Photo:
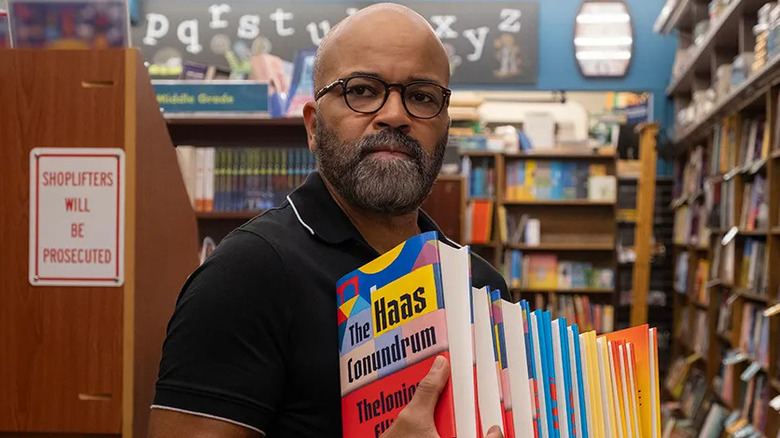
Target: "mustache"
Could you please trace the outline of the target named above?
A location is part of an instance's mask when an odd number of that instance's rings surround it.
[[[356,145],[361,158],[378,151],[385,150],[389,147],[393,147],[401,152],[405,153],[417,160],[421,159],[425,153],[422,147],[418,141],[412,137],[395,130],[383,130],[376,134],[367,135],[359,140]]]

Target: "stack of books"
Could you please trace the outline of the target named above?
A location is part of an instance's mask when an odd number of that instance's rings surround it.
[[[532,310],[527,302],[512,303],[502,300],[498,290],[472,288],[469,246],[456,249],[441,243],[435,231],[417,235],[337,281],[338,326],[344,437],[377,437],[387,430],[412,397],[421,379],[428,373],[437,355],[449,359],[451,374],[433,414],[437,431],[441,437],[482,437],[492,425],[500,425],[505,437],[562,437],[589,436],[660,437],[660,414],[657,331],[645,325],[600,336],[593,331],[580,333],[580,328],[563,318],[552,320],[548,311]]]

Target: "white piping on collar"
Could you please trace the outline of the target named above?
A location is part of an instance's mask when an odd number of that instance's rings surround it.
[[[290,197],[289,194],[286,198],[292,207],[293,210],[300,224],[310,232],[310,234],[315,235],[315,234],[312,228],[304,222],[299,213],[294,203]]]
[[[265,437],[265,432],[253,426],[226,418],[208,414],[198,412],[160,405],[151,405],[151,409],[165,410],[177,412],[201,417],[211,419],[222,421],[242,427],[256,432],[260,433],[262,437]]]

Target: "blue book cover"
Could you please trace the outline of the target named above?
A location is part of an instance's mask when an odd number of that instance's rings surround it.
[[[529,379],[531,380],[531,392],[533,399],[533,419],[536,433],[535,438],[543,437],[542,430],[542,423],[540,419],[541,414],[540,405],[539,379],[536,372],[534,351],[533,346],[533,333],[535,329],[531,323],[530,316],[530,310],[529,303],[525,300],[521,300],[520,304],[523,315],[524,335],[527,348],[526,349],[528,372]]]
[[[559,330],[562,364],[564,381],[563,383],[565,391],[566,400],[562,401],[567,407],[566,411],[568,416],[565,420],[566,425],[570,437],[577,437],[576,431],[577,425],[576,425],[573,400],[574,394],[572,383],[571,368],[571,361],[569,349],[567,318],[560,318]]]
[[[550,164],[551,183],[550,181],[551,189],[551,198],[555,200],[559,200],[563,199],[563,163],[560,161],[552,161]]]
[[[577,324],[573,324],[569,329],[573,335],[573,348],[575,355],[574,359],[575,363],[575,368],[577,375],[577,384],[580,413],[580,417],[581,421],[579,427],[581,432],[578,436],[589,437],[589,432],[587,422],[588,415],[584,387],[583,363],[580,344],[579,329]]]
[[[567,200],[571,200],[576,199],[577,195],[576,182],[576,163],[572,162],[562,162],[562,199]]]
[[[553,352],[551,347],[552,343],[551,320],[551,315],[549,311],[541,311],[540,315],[537,319],[541,321],[539,329],[540,331],[540,343],[544,357],[542,358],[543,368],[543,378],[545,390],[545,396],[549,402],[547,405],[548,419],[548,429],[550,438],[560,438],[559,427],[560,429],[559,404],[564,401],[557,400],[557,389],[556,385],[563,382],[556,382],[554,370]]]

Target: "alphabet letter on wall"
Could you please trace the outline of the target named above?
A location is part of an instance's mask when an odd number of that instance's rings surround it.
[[[211,29],[218,29],[227,28],[229,24],[227,20],[222,19],[222,15],[231,12],[231,6],[227,4],[220,4],[218,5],[213,5],[209,6],[208,10],[211,15],[211,20],[209,25]]]
[[[522,15],[522,10],[504,8],[500,12],[500,17],[502,20],[498,26],[499,31],[504,32],[512,33],[516,33],[520,32],[521,26],[520,19]]]
[[[182,43],[186,45],[186,49],[189,53],[196,54],[200,53],[204,48],[199,43],[199,22],[195,19],[182,21],[177,28],[177,37]]]
[[[488,27],[484,26],[476,29],[468,29],[463,32],[464,36],[471,42],[474,47],[474,52],[465,57],[470,61],[477,61],[481,58],[489,29]]]
[[[239,22],[239,26],[237,34],[239,38],[252,39],[257,38],[260,34],[260,23],[261,17],[258,15],[245,15],[240,17]]]
[[[316,23],[310,23],[305,27],[309,32],[311,37],[312,43],[318,47],[324,37],[330,30],[330,23],[326,20],[324,20],[319,23],[319,27],[322,31],[322,37],[319,36],[318,27]]]
[[[270,19],[276,22],[276,31],[279,36],[289,36],[293,35],[295,31],[294,28],[289,27],[285,27],[285,20],[291,20],[295,17],[292,12],[285,12],[282,8],[277,8],[276,11],[270,14]]]
[[[457,17],[453,15],[435,15],[430,17],[431,22],[436,25],[435,34],[441,39],[450,38],[448,39],[453,39],[458,37],[458,33],[450,28],[457,20]]]
[[[147,26],[145,37],[143,39],[144,44],[152,46],[156,45],[158,39],[163,38],[168,33],[170,24],[168,19],[165,15],[154,13],[146,14]]]

